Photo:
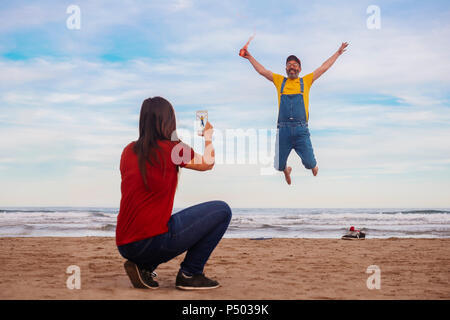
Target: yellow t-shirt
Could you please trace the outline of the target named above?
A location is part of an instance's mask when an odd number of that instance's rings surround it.
[[[313,73],[310,73],[302,77],[304,85],[303,93],[303,97],[305,106],[305,110],[308,121],[309,117],[309,91],[312,84],[313,77]],[[294,79],[294,80],[287,78],[284,88],[283,94],[300,94],[300,78]],[[281,87],[284,77],[284,76],[274,73],[272,73],[273,78],[273,82],[277,90],[278,96],[278,106],[280,106],[281,91]]]

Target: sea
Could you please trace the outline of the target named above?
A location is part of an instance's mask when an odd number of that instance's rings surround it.
[[[398,208],[336,208],[332,209],[308,208],[232,208],[233,216],[224,238],[246,238],[257,239],[280,238],[340,238],[352,226],[365,232],[367,238],[450,238],[450,209]],[[68,237],[99,236],[114,237],[118,212],[118,208],[80,207],[0,207],[0,237]],[[182,209],[174,209],[174,214]]]

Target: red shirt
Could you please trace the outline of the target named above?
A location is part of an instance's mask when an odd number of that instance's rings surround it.
[[[116,243],[118,246],[148,238],[164,233],[168,231],[168,222],[171,216],[177,183],[177,166],[174,162],[182,162],[177,165],[183,167],[194,157],[194,152],[189,146],[182,144],[185,148],[178,147],[174,152],[178,152],[178,157],[172,161],[172,150],[179,142],[166,140],[162,140],[157,142],[160,147],[157,151],[157,155],[160,163],[153,166],[147,163],[146,168],[146,172],[148,184],[148,189],[146,189],[144,183],[138,164],[138,158],[133,149],[135,141],[126,146],[122,153],[120,165],[121,177],[122,177],[121,188],[122,197],[120,204],[120,209],[117,220],[116,235]],[[190,151],[190,159],[183,158],[183,149]]]

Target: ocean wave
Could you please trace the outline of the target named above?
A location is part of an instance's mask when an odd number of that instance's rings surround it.
[[[430,237],[443,238],[450,237],[450,209],[377,208],[359,209],[298,209],[250,208],[240,209],[233,209],[233,217],[226,233],[227,236],[243,238],[250,237],[271,237],[340,238],[352,225],[357,229],[362,229],[371,237],[379,238],[386,237]],[[90,235],[115,236],[118,208],[66,207],[62,208],[50,207],[19,207],[15,208],[3,207],[0,211],[0,236],[83,236]]]
[[[393,211],[381,212],[381,214],[450,214],[450,211],[444,210],[407,210],[405,211]]]
[[[0,209],[0,213],[48,213],[57,212],[59,211],[51,210],[21,210],[13,209],[15,210],[9,209],[11,210],[5,209]]]
[[[109,231],[115,231],[116,229],[116,225],[114,224],[106,224],[108,225],[104,225],[99,228],[100,230]]]
[[[9,209],[0,208],[0,213],[89,213],[94,215],[98,214],[100,215],[109,214],[117,214],[119,210],[114,208],[106,209],[99,209],[81,208],[77,208],[71,207],[69,208],[56,208],[52,209],[46,208],[17,208],[19,209],[7,208]]]

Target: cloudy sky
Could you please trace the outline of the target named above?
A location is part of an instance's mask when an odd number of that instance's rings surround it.
[[[159,95],[169,100],[176,110],[178,127],[193,138],[193,124],[196,110],[208,110],[210,121],[217,130],[216,149],[220,159],[239,157],[238,150],[226,149],[226,132],[233,129],[270,131],[276,127],[277,97],[273,84],[257,74],[248,62],[238,56],[238,51],[251,35],[256,34],[248,49],[258,61],[271,71],[284,75],[284,61],[289,54],[296,54],[302,61],[302,75],[312,72],[337,50],[341,42],[348,41],[349,47],[332,68],[313,84],[310,94],[310,131],[319,169],[317,178],[302,167],[300,159],[293,151],[287,163],[293,167],[293,183],[288,187],[281,173],[267,174],[270,164],[258,159],[257,163],[218,162],[213,171],[202,173],[183,170],[175,201],[176,208],[220,198],[235,207],[450,207],[450,4],[446,1],[272,1],[144,1],[134,0],[112,1],[41,1],[1,1],[0,10],[0,206],[97,206],[118,207],[120,199],[120,155],[125,145],[136,139],[140,106],[145,98]],[[380,29],[367,28],[373,13],[366,10],[372,4],[380,8]],[[70,5],[77,5],[80,10],[80,29],[70,29],[66,22],[73,22]],[[186,138],[200,153],[199,140]]]

